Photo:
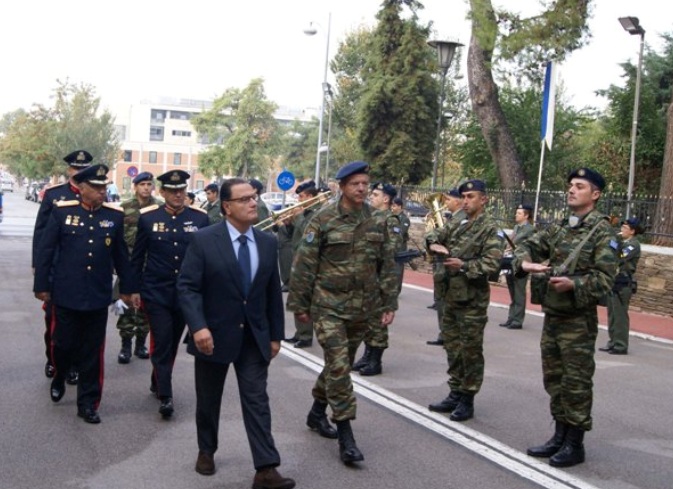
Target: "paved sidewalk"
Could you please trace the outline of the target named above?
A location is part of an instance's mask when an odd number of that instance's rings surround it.
[[[629,314],[630,318],[630,326],[631,334],[650,339],[668,342],[673,342],[673,318],[631,310]],[[407,269],[404,271],[404,283],[427,288],[432,291],[433,285],[432,275],[427,273],[417,272]],[[491,284],[491,302],[507,307],[510,302],[509,291],[503,283],[502,286]],[[603,307],[598,308],[599,321],[601,325],[607,325],[607,308]],[[541,312],[540,306],[531,304],[528,295],[527,302],[527,310]]]

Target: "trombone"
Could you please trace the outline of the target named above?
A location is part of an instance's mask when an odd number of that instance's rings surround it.
[[[327,191],[316,195],[316,196],[276,212],[271,211],[271,216],[257,223],[253,227],[261,231],[266,231],[270,229],[275,225],[293,216],[300,211],[302,211],[321,205],[331,197],[331,191]]]

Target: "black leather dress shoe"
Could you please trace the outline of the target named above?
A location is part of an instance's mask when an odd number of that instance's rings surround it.
[[[101,422],[101,420],[96,410],[92,407],[79,408],[77,415],[82,418],[86,422],[92,424],[97,424]]]
[[[606,347],[601,347],[600,346],[599,351],[608,352],[612,352],[613,348],[610,346],[604,346]]]
[[[48,361],[47,361],[45,365],[44,372],[46,377],[49,378],[53,378],[55,373],[55,369],[53,365]]]
[[[159,409],[159,413],[161,414],[163,418],[169,418],[173,415],[174,411],[174,407],[173,403],[172,398],[164,398],[161,402]]]
[[[312,345],[312,340],[299,340],[294,343],[294,347],[297,348],[304,348],[311,347]]]
[[[617,350],[613,348],[607,352],[612,355],[626,355],[628,354],[627,350]]]
[[[507,329],[513,330],[522,329],[522,325],[521,324],[511,323],[508,326],[507,324]]]
[[[437,339],[435,340],[430,340],[426,341],[427,346],[428,345],[437,346],[443,346],[444,342],[442,339]]]
[[[214,462],[213,455],[208,452],[204,451],[199,451],[195,467],[195,471],[200,474],[207,476],[212,475],[216,472]]]
[[[283,341],[290,343],[295,343],[300,340],[298,338],[293,336],[294,337],[285,338]]]
[[[434,303],[433,304],[426,307],[429,309],[437,310],[435,309],[437,309],[437,305],[438,304]]]
[[[295,482],[293,479],[284,477],[279,473],[275,467],[267,467],[259,470],[255,474],[252,486],[253,489],[293,489],[295,486]]]
[[[51,383],[50,392],[50,396],[52,401],[56,403],[60,401],[63,397],[65,393],[66,388],[63,379],[54,378]]]
[[[499,324],[499,327],[510,327],[508,326],[512,323],[509,320],[507,321]]]
[[[72,370],[68,372],[66,379],[66,383],[70,385],[77,385],[79,379],[79,375],[77,371],[76,370]]]

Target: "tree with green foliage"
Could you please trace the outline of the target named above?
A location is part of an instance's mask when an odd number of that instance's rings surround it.
[[[416,0],[384,0],[377,15],[378,23],[373,33],[362,74],[363,85],[357,112],[357,137],[363,152],[364,159],[371,163],[373,178],[402,183],[416,184],[426,178],[431,171],[435,137],[438,91],[438,84],[433,75],[437,70],[432,56],[433,51],[426,45],[430,28],[419,25],[416,11],[424,7]],[[402,19],[402,11],[405,6],[410,12],[410,18]]]
[[[261,77],[253,80],[244,89],[230,88],[214,101],[212,107],[194,117],[191,122],[199,134],[207,136],[209,140],[216,142],[199,155],[199,169],[203,174],[218,178],[225,175],[233,175],[244,177],[263,175],[266,179],[281,150],[279,126],[274,117],[277,105],[267,99]]]
[[[111,168],[118,159],[120,148],[114,126],[114,119],[109,111],[100,109],[100,98],[96,96],[95,89],[87,84],[76,84],[58,81],[58,85],[54,92],[55,101],[53,107],[38,105],[28,112],[18,111],[3,118],[4,134],[0,142],[0,158],[11,170],[14,174],[36,179],[65,174],[65,167],[62,157],[76,149],[85,149],[93,155],[95,163],[104,163]]]
[[[560,0],[550,3],[548,8],[535,17],[527,18],[503,9],[495,11],[491,0],[469,0],[470,16],[472,20],[472,30],[468,54],[468,83],[474,115],[478,121],[492,161],[497,171],[501,186],[511,189],[518,189],[525,177],[523,168],[512,133],[512,123],[507,119],[500,101],[499,90],[493,73],[500,61],[510,61],[519,73],[519,78],[527,78],[533,84],[541,85],[544,62],[551,60],[561,61],[571,52],[584,44],[589,35],[587,25],[590,0]]]

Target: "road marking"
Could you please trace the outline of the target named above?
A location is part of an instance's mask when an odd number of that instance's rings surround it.
[[[377,385],[354,375],[352,376],[355,392],[375,403],[445,438],[466,448],[474,453],[499,465],[505,469],[545,488],[552,489],[598,489],[598,487],[550,466],[496,440],[457,422],[451,422],[446,416],[428,411],[428,409]],[[323,367],[323,361],[310,353],[281,348],[280,353],[292,360],[303,365],[319,374]]]

